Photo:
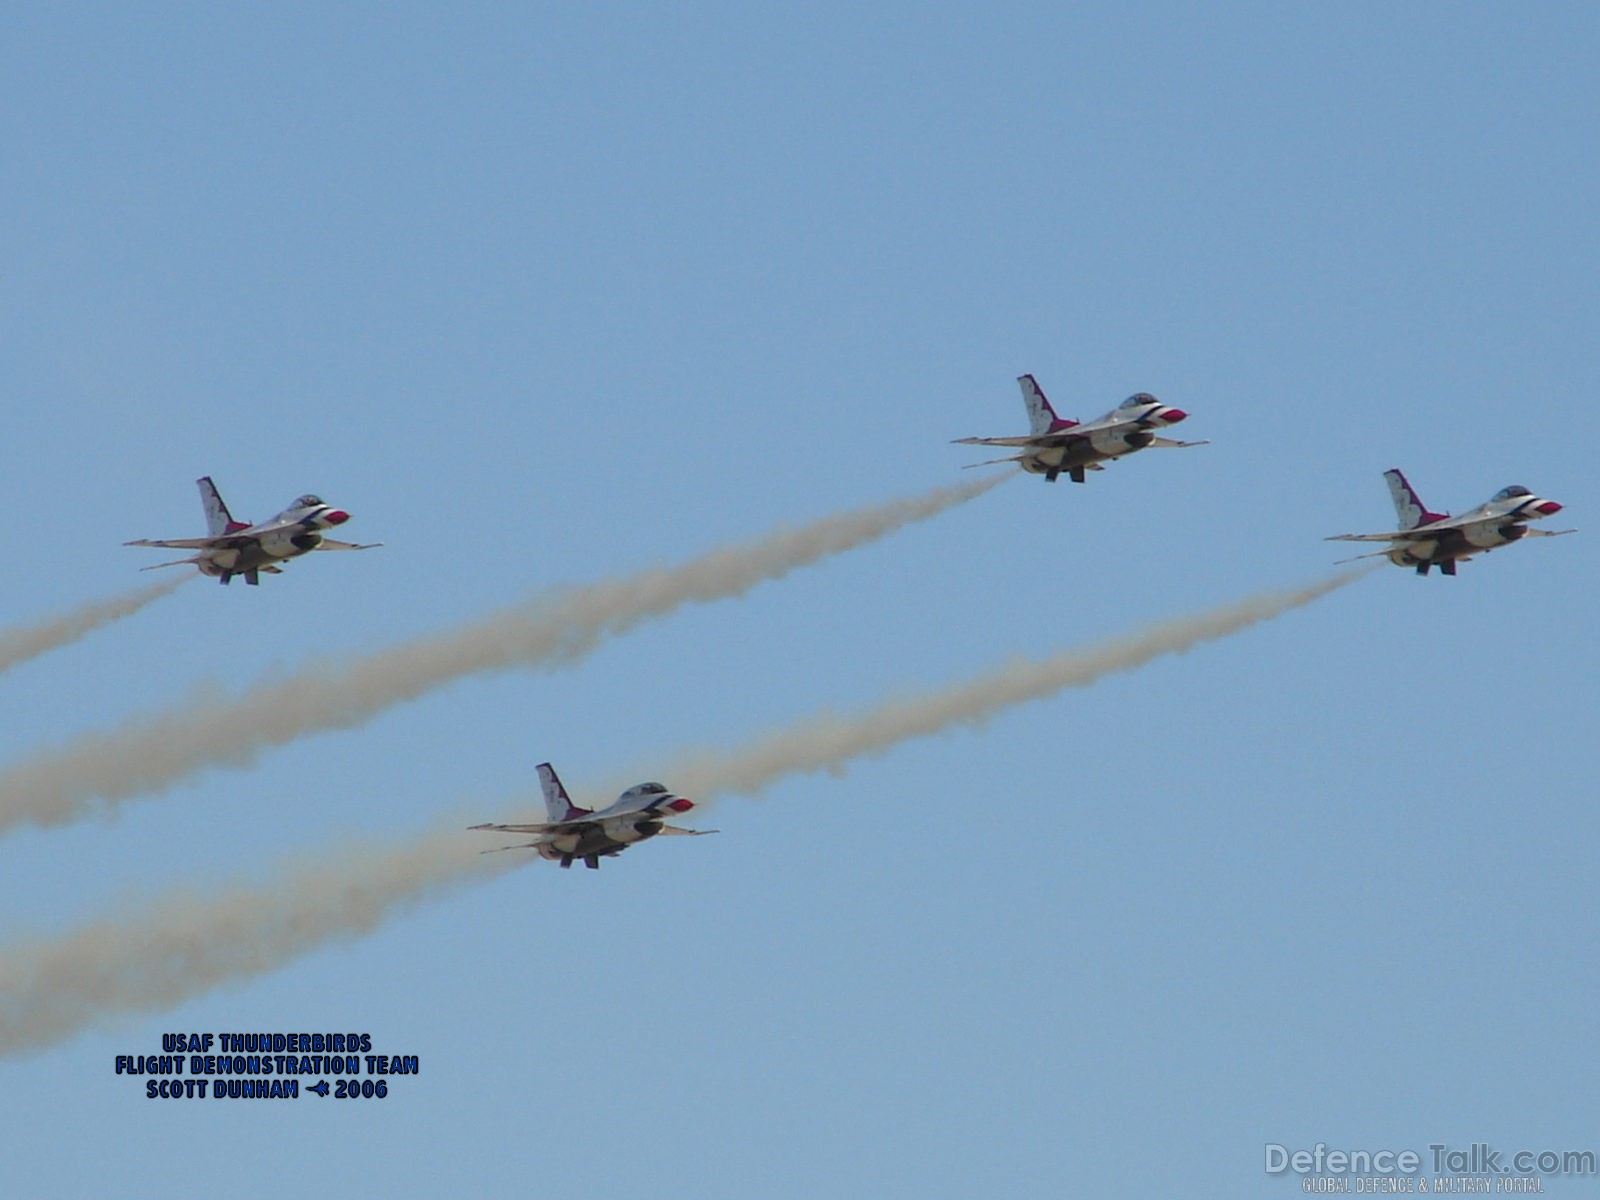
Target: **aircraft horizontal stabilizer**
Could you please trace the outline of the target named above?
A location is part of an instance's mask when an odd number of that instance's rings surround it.
[[[968,469],[990,465],[1019,462],[1029,456],[1023,455],[1017,455],[1002,458],[967,464],[963,464],[963,469]]]
[[[479,853],[483,854],[501,852],[514,849],[526,849],[531,848],[535,849],[553,842],[553,837],[545,837],[526,843],[521,843],[484,850]]]
[[[1387,557],[1391,552],[1388,550],[1381,550],[1364,554],[1341,560],[1337,560],[1334,565],[1343,565],[1367,559]]]

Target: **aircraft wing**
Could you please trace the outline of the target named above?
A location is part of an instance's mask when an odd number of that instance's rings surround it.
[[[1516,511],[1487,515],[1480,511],[1474,511],[1386,534],[1350,535],[1340,535],[1336,540],[1402,540],[1406,541],[1429,540],[1438,533],[1466,528],[1476,525],[1499,525],[1508,522],[1522,523],[1530,519]],[[1533,528],[1529,527],[1528,532],[1537,533]],[[1543,514],[1534,513],[1535,517]]]
[[[981,437],[967,437],[953,440],[952,444],[990,445],[1022,448],[1040,444],[1041,439],[1033,436],[1019,436],[1017,437],[985,438]]]
[[[263,535],[304,526],[302,517],[289,518],[280,516],[264,522],[235,530],[231,536],[240,537],[258,537]]]
[[[1332,535],[1323,540],[1333,540],[1363,542],[1402,541],[1420,541],[1431,540],[1439,533],[1463,528],[1476,524],[1494,524],[1502,522],[1507,518],[1496,518],[1492,520],[1457,518],[1427,524],[1410,529],[1384,533]],[[1525,527],[1525,536],[1558,536],[1576,531],[1575,529],[1555,531],[1539,529],[1530,525]]]
[[[698,836],[721,832],[717,830],[692,830],[665,824],[663,824],[658,832],[658,835],[673,835]]]
[[[1403,541],[1414,540],[1422,540],[1415,536],[1416,531],[1403,530],[1391,533],[1347,534],[1327,536],[1324,540],[1332,540],[1362,542]]]
[[[522,848],[538,848],[552,843],[563,834],[578,831],[581,826],[595,824],[587,819],[553,823],[525,824],[509,824],[489,823],[472,826],[468,830],[529,834],[535,835],[531,841],[493,848],[480,853],[489,853]]]
[[[1210,439],[1195,441],[1182,441],[1159,437],[1155,437],[1150,444],[1150,447],[1172,448],[1188,448],[1210,444]]]
[[[1131,420],[1111,414],[1107,416],[1042,435],[1037,440],[1056,443],[1076,437],[1124,427],[1135,428],[1145,428],[1136,420]]]
[[[597,824],[592,819],[585,817],[561,822],[529,824],[507,824],[489,823],[472,826],[468,830],[555,835],[576,830],[583,826]]]
[[[324,538],[316,548],[318,550],[361,550],[380,547],[383,543],[365,544],[355,544]]]
[[[202,550],[220,548],[230,548],[242,544],[242,540],[238,534],[222,536],[186,539],[141,539],[124,543],[129,546],[155,547]]]
[[[967,444],[1027,448],[1059,446],[1086,434],[1123,425],[1134,426],[1135,422],[1115,421],[1101,421],[1085,425],[1077,425],[1037,435],[995,438],[968,437],[954,440],[952,444]]]
[[[1486,517],[1481,514],[1466,514],[1452,518],[1448,517],[1406,529],[1385,533],[1335,535],[1324,540],[1367,541],[1420,541],[1431,540],[1441,533],[1460,529],[1479,524],[1499,524],[1511,518],[1509,514],[1496,517]]]
[[[1503,514],[1493,517],[1486,517],[1481,514],[1470,514],[1426,523],[1397,533],[1409,540],[1428,539],[1433,532],[1459,529],[1477,524],[1498,524],[1512,518],[1512,514]]]
[[[488,823],[472,826],[468,830],[536,834],[547,840],[563,834],[579,831],[585,827],[598,827],[605,823],[591,815],[560,822],[517,824]],[[705,833],[718,832],[714,830],[690,830],[663,824],[660,833],[697,836]]]
[[[1511,519],[1509,515],[1491,518],[1470,514],[1451,518],[1446,518],[1414,527],[1386,533],[1335,535],[1324,540],[1367,541],[1420,541],[1431,540],[1441,533],[1460,529],[1479,524],[1499,524]]]

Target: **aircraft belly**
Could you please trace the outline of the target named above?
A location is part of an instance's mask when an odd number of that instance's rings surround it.
[[[264,552],[258,544],[250,543],[236,549],[222,552],[231,558],[231,562],[219,559],[218,564],[235,573],[243,573],[270,565],[278,560],[275,557]]]
[[[1473,545],[1458,532],[1450,532],[1433,539],[1409,542],[1390,551],[1389,558],[1398,565],[1412,566],[1424,563],[1437,564],[1464,560],[1484,550]]]
[[[260,538],[253,548],[255,553],[259,555],[261,565],[299,556],[317,548],[323,538],[314,532],[288,530],[275,532]]]
[[[1104,450],[1098,447],[1088,438],[1072,441],[1064,450],[1062,456],[1062,464],[1064,468],[1085,467],[1110,460],[1128,451],[1125,447],[1120,447],[1114,451]]]
[[[576,833],[558,836],[548,845],[561,855],[580,858],[592,855],[607,855],[615,853],[632,844],[632,840],[626,841],[620,840],[600,829],[589,829]]]
[[[1114,456],[1100,453],[1086,440],[1076,440],[1061,446],[1045,447],[1032,452],[1020,461],[1024,470],[1034,474],[1041,474],[1051,471],[1068,471],[1103,461]]]
[[[1518,540],[1528,532],[1527,526],[1510,522],[1496,524],[1466,526],[1458,536],[1473,548],[1487,551]]]
[[[1433,562],[1442,562],[1463,559],[1479,552],[1481,548],[1473,546],[1460,532],[1451,532],[1436,540],[1431,555]]]

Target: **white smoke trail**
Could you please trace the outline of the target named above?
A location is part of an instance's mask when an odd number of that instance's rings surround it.
[[[160,1011],[219,986],[265,973],[330,942],[362,935],[427,898],[526,861],[512,856],[479,855],[471,834],[433,833],[406,846],[352,852],[280,873],[270,885],[212,892],[202,897],[174,896],[55,939],[0,948],[0,1055],[25,1053],[59,1042],[116,1014]],[[700,753],[682,760],[672,772],[649,770],[702,801],[719,794],[754,794],[795,772],[837,769],[854,757],[887,750],[897,742],[984,720],[1011,706],[1077,686],[1235,632],[1306,604],[1368,573],[1356,570],[1299,590],[1258,594],[1234,604],[1040,661],[1017,661],[996,672],[918,697],[902,698],[858,717],[808,720],[732,753]]]
[[[1010,477],[1003,475],[837,515],[710,552],[675,566],[567,589],[484,616],[452,631],[426,636],[360,657],[313,660],[286,678],[256,685],[232,700],[209,695],[158,714],[136,717],[118,730],[86,734],[21,761],[0,772],[0,833],[22,824],[59,825],[89,815],[97,804],[162,791],[205,766],[251,764],[261,751],[322,730],[360,725],[383,710],[468,675],[502,669],[573,663],[607,639],[686,604],[736,596],[795,569],[863,545],[978,496]]]
[[[15,944],[0,951],[0,1055],[25,1053],[56,1043],[117,1013],[164,1011],[227,982],[252,978],[336,940],[358,938],[429,897],[517,864],[501,856],[482,856],[464,833],[454,832],[422,838],[407,845],[365,849],[345,856],[282,866],[273,883],[263,887],[235,887],[203,895],[178,888],[146,907],[86,925],[58,938]]]
[[[132,614],[174,591],[193,576],[184,576],[104,600],[86,604],[56,617],[31,625],[0,632],[0,673],[47,652],[70,643],[103,626]]]
[[[1201,614],[1168,620],[1138,632],[1037,660],[1017,659],[988,674],[935,692],[893,700],[864,715],[839,717],[828,713],[780,730],[748,747],[732,752],[702,751],[655,770],[657,775],[673,780],[673,788],[693,797],[721,792],[752,796],[791,774],[836,770],[852,759],[884,751],[908,739],[934,734],[959,724],[978,725],[1006,708],[1071,688],[1088,686],[1108,674],[1134,669],[1160,656],[1184,652],[1199,643],[1223,637],[1311,602],[1370,572],[1371,568],[1343,573],[1300,590],[1260,593]]]

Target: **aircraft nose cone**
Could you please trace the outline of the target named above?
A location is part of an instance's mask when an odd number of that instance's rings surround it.
[[[1162,418],[1165,423],[1169,425],[1178,423],[1186,419],[1188,414],[1184,410],[1169,407],[1162,414]]]
[[[680,813],[686,812],[696,806],[693,802],[683,797],[677,797],[668,804],[668,807],[674,811]]]
[[[338,525],[346,522],[349,518],[349,514],[341,510],[330,510],[323,514],[323,520],[330,525]]]
[[[1548,516],[1553,515],[1561,510],[1564,506],[1554,501],[1544,501],[1535,506],[1535,510],[1543,515]]]

